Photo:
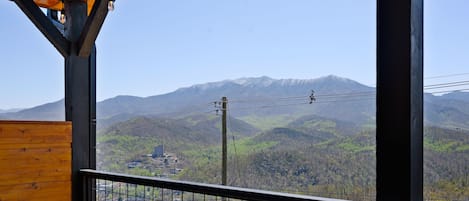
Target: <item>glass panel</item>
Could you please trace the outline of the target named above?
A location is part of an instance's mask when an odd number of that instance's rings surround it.
[[[356,200],[375,200],[375,108],[376,2],[371,0],[353,1],[312,1],[308,0],[290,1],[223,1],[207,0],[190,2],[148,1],[140,3],[116,2],[116,10],[109,15],[98,42],[98,169],[110,171],[219,184],[222,182],[222,116],[226,111],[227,159],[227,185]]]
[[[469,63],[467,56],[469,52],[469,41],[467,37],[469,30],[466,25],[468,17],[467,10],[469,2],[461,0],[440,1],[436,0],[427,0],[425,4],[425,88],[425,112],[424,155],[424,192],[425,200],[469,200],[469,168],[468,164],[469,158],[469,110],[469,95],[468,91],[469,77],[468,69]]]

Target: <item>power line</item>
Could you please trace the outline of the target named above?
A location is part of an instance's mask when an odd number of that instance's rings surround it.
[[[236,111],[243,110],[257,110],[270,108],[285,107],[297,106],[304,105],[310,105],[312,104],[305,102],[301,102],[303,103],[297,103],[278,105],[266,105],[260,106],[244,107],[236,108],[230,107],[234,109],[232,110],[238,110]],[[341,102],[351,102],[358,101],[375,100],[375,98],[373,97],[371,98],[362,98],[358,99],[340,100],[335,100],[319,101],[313,102],[313,105],[316,104],[330,103]]]
[[[443,86],[428,88],[424,89],[426,90],[430,90],[434,89],[447,88],[460,86],[464,86],[469,85],[469,83],[465,83],[467,84],[456,84]]]
[[[307,98],[309,96],[292,96],[288,97],[260,97],[255,99],[245,100],[237,99],[239,100],[230,100],[230,103],[244,102],[261,101],[279,100],[286,100]]]
[[[426,87],[431,87],[445,85],[450,85],[454,84],[467,83],[469,82],[468,80],[464,80],[464,81],[451,82],[443,83],[429,85],[423,86]]]
[[[360,95],[349,96],[343,99],[337,99],[338,97],[332,97],[336,99],[330,100],[327,100],[321,99],[313,103],[316,103],[314,104],[321,103],[342,102],[357,101],[368,100],[372,100],[376,99],[373,97],[369,98],[365,98],[355,99],[358,97],[363,97],[375,95],[375,93],[370,93],[366,94]],[[446,93],[464,91],[469,91],[469,87],[464,89],[446,90],[442,91],[428,92],[427,93],[433,94]],[[262,106],[258,108],[266,108],[278,106],[285,106],[300,105],[309,104],[307,103],[296,103],[298,104],[294,104],[276,105]],[[356,98],[354,99],[346,99],[348,98]]]
[[[229,114],[228,117],[228,122],[229,120],[228,129],[228,133],[229,131],[232,137],[232,142],[235,154],[235,166],[238,174],[238,178],[242,179],[241,178],[241,171],[239,165],[239,157],[237,151],[236,143],[234,134],[232,130],[232,118]]]
[[[364,101],[371,100],[375,100],[375,97],[364,98],[360,98],[358,97],[363,97],[375,95],[372,93],[366,93],[368,94],[359,95],[355,95],[346,97],[342,97],[342,99],[337,99],[341,97],[332,97],[326,98],[326,100],[321,99],[313,103],[316,104],[326,103],[345,102]],[[261,109],[277,107],[285,107],[292,106],[305,105],[309,105],[309,103],[303,102],[300,103],[284,104],[267,105],[257,106],[247,107],[235,108],[237,110],[258,109]],[[428,92],[426,93],[435,94],[446,93],[462,91],[469,91],[469,87],[465,89],[448,90],[442,91]],[[336,99],[331,99],[334,98]],[[351,98],[353,99],[348,99]]]
[[[434,76],[424,77],[424,80],[441,79],[440,78],[454,77],[466,75],[469,75],[469,73],[455,73],[457,74],[452,74],[440,75]],[[372,84],[369,84],[369,86],[376,86],[376,83]]]
[[[364,95],[371,94],[375,93],[375,90],[372,90],[368,91],[359,91],[343,93],[335,93],[323,94],[319,94],[315,97],[328,97],[341,96],[345,96]]]
[[[270,105],[256,106],[248,107],[234,108],[234,109],[238,110],[255,109],[262,109],[276,107],[285,107],[289,106],[304,105],[309,105],[309,103],[293,103],[295,104],[291,104],[275,105]],[[234,107],[230,107],[232,108]]]
[[[356,101],[371,100],[375,100],[375,97],[370,97],[372,98],[363,98],[357,99],[341,100],[336,100],[322,101],[314,102],[317,103],[325,103],[340,102],[351,102]]]
[[[376,93],[376,91],[356,91],[344,93],[325,93],[316,95],[313,97],[318,99],[318,101],[314,101],[315,104],[320,103],[348,102],[354,101],[358,101],[371,100],[375,99],[374,97],[366,98],[364,97],[374,96]],[[279,102],[307,100],[312,96],[290,96],[286,97],[265,98],[255,99],[246,99],[244,100],[240,99],[229,102],[245,103],[270,102],[274,101]],[[459,86],[464,86],[469,85],[469,80],[466,81],[450,82],[435,84],[424,86],[425,91],[429,90],[447,88]],[[259,106],[245,107],[235,108],[236,110],[255,109],[261,109],[277,107],[283,107],[303,105],[308,105],[314,102],[306,103],[308,102],[298,102],[300,103],[277,104],[263,105]],[[469,89],[453,89],[455,90],[434,91],[425,93],[436,94],[453,92],[462,91],[469,90]]]
[[[369,93],[358,94],[348,95],[342,95],[332,96],[328,96],[324,97],[318,96],[317,99],[322,100],[327,99],[325,100],[332,99],[339,99],[339,98],[343,99],[357,97],[376,96],[376,92],[371,92]]]
[[[434,76],[428,77],[424,77],[424,80],[435,79],[441,78],[452,77],[460,76],[465,75],[469,75],[469,73],[459,73],[455,74],[450,74],[444,75]],[[436,84],[434,85],[449,84],[447,83],[441,83],[440,84]],[[434,86],[432,85],[426,85],[428,86],[424,86],[427,87]],[[461,81],[464,82],[468,82],[467,80],[465,81]],[[456,81],[455,83],[457,83]],[[375,85],[376,87],[376,84]]]
[[[212,110],[208,111],[203,111],[203,113],[209,113],[218,112],[220,110]]]
[[[452,74],[442,75],[434,76],[426,77],[423,79],[436,79],[449,77],[453,77],[465,75],[469,75],[469,73],[458,73],[456,74]]]
[[[279,104],[273,105],[266,105],[258,106],[246,107],[234,108],[237,110],[256,110],[270,108],[285,107],[294,106],[305,105],[309,105],[309,103],[303,102],[301,103],[284,104],[278,105]],[[323,100],[319,100],[313,103],[316,104],[332,103],[341,102],[347,102],[364,101],[368,101],[375,100],[375,97],[362,98],[358,98],[359,96],[357,96],[353,97],[347,97],[353,99],[343,99]],[[469,88],[465,89],[451,90],[446,91],[442,91],[432,92],[432,94],[445,93],[469,90]],[[365,96],[371,96],[369,95],[365,95]],[[360,96],[363,97],[364,95]]]
[[[469,88],[464,88],[466,89],[457,89],[453,90],[441,91],[431,92],[431,94],[435,94],[446,93],[456,92],[467,91],[469,90]]]
[[[257,102],[276,101],[278,102],[283,101],[287,101],[300,100],[310,97],[308,96],[289,96],[285,97],[263,97],[252,99],[239,99],[231,101],[229,102],[236,103],[250,103]],[[348,97],[355,96],[353,97],[367,96],[375,94],[377,92],[374,90],[370,90],[368,91],[357,91],[342,93],[318,93],[318,94],[314,96],[319,99],[328,98]],[[441,83],[429,85],[424,86],[424,90],[427,90],[444,88],[469,85],[469,80],[464,80],[466,81],[451,82]]]
[[[325,100],[319,100],[313,103],[314,104],[332,103],[341,102],[347,102],[375,100],[375,97],[363,98],[359,98],[357,97],[369,96],[374,94],[370,94],[368,95],[364,95],[352,97],[355,99],[345,99]],[[309,103],[304,102],[302,103],[283,104],[279,105],[268,105],[258,106],[248,107],[234,108],[237,110],[250,110],[255,109],[255,110],[268,108],[279,107],[297,106],[302,105],[309,105]],[[441,91],[431,92],[431,94],[448,93],[452,92],[465,91],[469,90],[469,88],[465,89],[451,90],[444,91]]]

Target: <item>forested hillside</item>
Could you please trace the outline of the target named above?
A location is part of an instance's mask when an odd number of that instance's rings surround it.
[[[230,132],[228,177],[230,185],[271,190],[357,200],[373,200],[376,176],[375,167],[376,163],[375,152],[375,130],[371,128],[361,128],[352,123],[308,115],[294,120],[286,126],[260,131],[248,124],[231,117],[236,132]],[[165,144],[167,152],[176,153],[180,161],[178,167],[184,170],[169,177],[180,179],[219,184],[221,180],[221,154],[219,116],[196,116],[179,119],[169,119],[142,117],[117,124],[99,135],[99,157],[104,163],[99,165],[101,169],[158,176],[159,169],[151,166],[151,158],[141,156],[152,152],[153,147],[158,144]],[[425,194],[434,198],[445,198],[450,200],[467,199],[469,190],[468,164],[469,158],[469,132],[462,130],[452,130],[435,127],[426,127],[425,132]],[[129,169],[126,164],[132,161],[142,161],[142,167]]]

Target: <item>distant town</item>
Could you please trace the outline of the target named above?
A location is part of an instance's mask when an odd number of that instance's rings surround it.
[[[155,177],[168,178],[177,174],[183,170],[182,168],[183,164],[179,159],[175,153],[171,153],[165,152],[164,145],[155,146],[153,153],[144,155],[126,164],[128,169],[137,168],[141,168],[146,169],[153,173]],[[145,158],[150,158],[150,160],[145,160]]]

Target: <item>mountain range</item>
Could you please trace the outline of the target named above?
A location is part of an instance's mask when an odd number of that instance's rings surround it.
[[[5,109],[7,110],[0,109],[0,114],[3,113],[10,113],[17,112],[23,110],[22,108],[14,108],[10,109]]]
[[[141,97],[121,95],[97,103],[98,128],[104,128],[117,122],[121,122],[137,116],[179,117],[210,112],[214,113],[217,109],[213,103],[220,100],[223,95],[228,98],[229,115],[244,120],[249,120],[255,123],[263,124],[267,121],[278,124],[286,124],[290,121],[303,115],[314,114],[318,116],[364,125],[374,125],[376,108],[375,103],[375,88],[367,86],[353,80],[331,75],[314,79],[275,79],[267,77],[244,78],[199,84],[179,89],[170,93],[146,97]],[[437,96],[425,93],[425,120],[426,124],[444,127],[469,129],[469,93],[463,92],[455,92]],[[64,120],[64,99],[54,102],[14,112],[0,113],[0,119],[35,120]],[[310,95],[314,95],[316,100],[310,104]]]

